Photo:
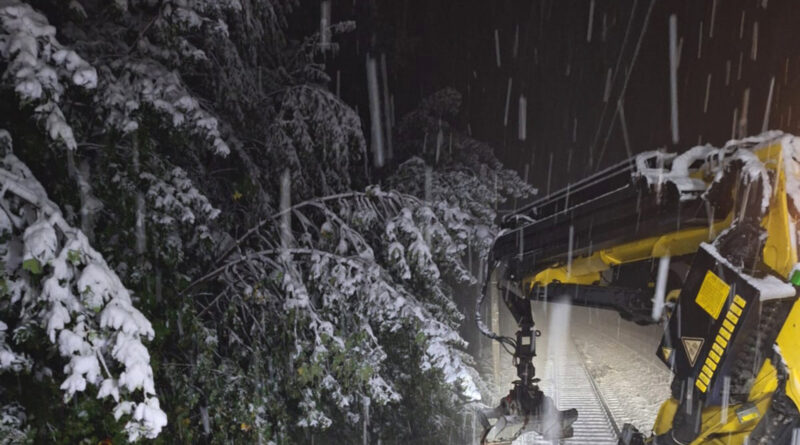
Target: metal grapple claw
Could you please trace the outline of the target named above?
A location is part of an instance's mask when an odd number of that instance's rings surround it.
[[[536,432],[548,440],[554,440],[572,437],[573,432],[572,425],[577,419],[578,413],[576,409],[558,410],[551,398],[546,396],[535,385],[525,386],[517,382],[507,397],[502,399],[498,408],[480,411],[479,416],[484,429],[481,441],[481,445],[508,445],[521,435],[531,432]],[[492,425],[490,419],[497,419]]]

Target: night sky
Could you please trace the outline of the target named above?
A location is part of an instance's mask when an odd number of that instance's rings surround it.
[[[772,77],[775,83],[768,127],[796,133],[800,128],[800,2],[796,0],[703,0],[681,1],[649,0],[373,0],[333,2],[333,21],[356,19],[357,32],[338,37],[342,50],[327,63],[335,82],[335,72],[340,72],[342,98],[357,107],[368,123],[364,61],[366,51],[387,54],[389,81],[398,117],[414,108],[421,98],[447,86],[456,87],[465,97],[460,123],[480,139],[490,142],[506,164],[523,172],[529,164],[529,181],[546,192],[549,166],[552,155],[551,190],[628,157],[617,102],[621,100],[631,153],[657,149],[681,152],[700,142],[719,146],[731,138],[761,133]],[[678,79],[679,141],[674,145],[671,137],[670,98],[669,19],[676,14],[679,56]],[[527,98],[527,140],[518,140],[518,103],[521,94]],[[509,78],[511,83],[508,123],[504,125]],[[497,64],[495,32],[500,52],[500,68]],[[316,11],[307,10],[311,19]]]

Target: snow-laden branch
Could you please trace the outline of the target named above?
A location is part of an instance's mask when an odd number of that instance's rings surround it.
[[[291,375],[282,378],[299,378],[295,385],[302,394],[300,426],[325,428],[330,424],[332,414],[318,398],[329,397],[342,409],[365,397],[380,405],[399,400],[398,382],[387,366],[386,335],[408,335],[423,352],[418,372],[439,371],[462,398],[479,399],[472,372],[459,351],[466,346],[457,329],[461,316],[444,284],[445,276],[461,282],[474,280],[460,261],[466,250],[469,227],[462,214],[442,203],[434,205],[413,196],[383,191],[375,187],[362,192],[347,193],[301,202],[273,215],[248,231],[220,257],[217,267],[195,280],[184,292],[202,283],[219,282],[224,288],[201,312],[237,314],[236,326],[262,326],[255,322],[267,311],[274,323],[290,323],[284,329],[294,330],[291,360],[299,377]],[[275,342],[265,329],[256,327],[226,334],[240,344],[255,347],[262,342]],[[292,245],[279,246],[279,219],[286,214],[292,214]]]
[[[23,102],[34,104],[37,117],[44,123],[50,139],[63,143],[68,149],[75,150],[77,145],[72,128],[67,121],[60,107],[61,98],[70,83],[85,89],[94,89],[97,85],[97,74],[94,68],[76,53],[60,44],[56,37],[56,28],[50,25],[46,17],[27,4],[16,0],[4,0],[0,5],[0,57],[7,65],[5,71],[0,74],[0,85],[5,84],[11,86]]]
[[[238,250],[241,250],[243,243],[268,225],[276,225],[282,216],[288,213],[294,213],[306,207],[312,206],[327,212],[326,202],[349,201],[373,197],[375,193],[383,194],[390,198],[397,198],[401,196],[393,192],[383,192],[378,189],[372,189],[366,192],[359,192],[355,191],[330,195],[306,200],[279,211],[262,220],[248,230],[236,240],[213,263],[220,264]],[[182,295],[199,285],[217,277],[229,267],[253,257],[253,254],[246,254],[242,257],[236,259],[231,263],[225,263],[193,281],[181,291]],[[402,195],[403,199],[412,205],[419,206],[424,202],[411,195]],[[328,217],[337,218],[336,214],[328,212]],[[273,252],[273,250],[263,252]]]
[[[5,256],[5,290],[0,297],[8,301],[0,315],[16,321],[17,329],[24,327],[24,319],[40,325],[63,359],[67,360],[64,370],[66,377],[61,385],[66,401],[92,384],[98,387],[97,398],[112,397],[116,403],[114,416],[131,415],[125,427],[129,440],[156,437],[167,421],[156,396],[149,354],[141,340],[152,340],[154,333],[151,323],[133,306],[129,292],[101,255],[91,247],[85,235],[65,221],[56,205],[49,200],[43,188],[23,163],[12,154],[7,154],[0,162],[0,185],[4,193],[0,197],[0,231],[6,240],[0,247]],[[8,359],[12,349],[5,341],[5,335],[0,335],[0,369],[19,372],[25,362]],[[0,334],[5,332],[7,324],[0,321]],[[16,242],[22,246],[21,250],[12,247]],[[9,139],[4,131],[0,130],[5,141]]]

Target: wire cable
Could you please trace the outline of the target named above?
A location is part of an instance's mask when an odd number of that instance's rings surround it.
[[[623,58],[636,13],[636,9],[638,4],[638,0],[634,0],[633,4],[626,28],[621,47],[613,73],[611,84],[612,85],[616,84],[616,81],[622,59]],[[605,117],[608,107],[608,100],[604,104],[595,134],[591,145],[590,146],[590,159],[596,145],[597,145]]]
[[[630,77],[634,69],[642,43],[648,27],[652,11],[655,4],[656,0],[651,0],[650,4],[645,17],[643,26],[638,39],[631,62],[630,66],[627,72],[619,98],[617,102],[617,107],[607,131],[597,162],[598,169],[608,143],[622,103],[624,99]]]

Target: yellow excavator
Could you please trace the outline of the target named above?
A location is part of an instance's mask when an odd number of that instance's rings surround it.
[[[538,387],[534,364],[537,331],[530,303],[568,295],[573,305],[617,310],[624,319],[641,324],[661,323],[665,331],[659,345],[653,345],[656,356],[673,372],[671,398],[663,402],[650,431],[641,432],[627,424],[620,433],[619,444],[695,445],[796,444],[800,419],[800,308],[797,297],[800,283],[797,228],[800,217],[800,138],[774,131],[755,137],[727,143],[724,147],[697,146],[679,155],[657,151],[642,153],[537,201],[507,216],[490,252],[484,289],[475,311],[480,332],[512,349],[518,380],[496,408],[481,411],[482,445],[508,444],[525,433],[535,432],[547,439],[557,440],[572,437],[572,425],[581,414],[575,409],[560,410]],[[491,285],[496,287],[519,327],[514,339],[492,332],[481,319],[481,304]]]

